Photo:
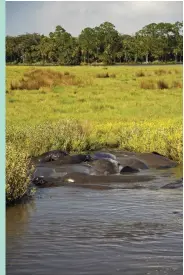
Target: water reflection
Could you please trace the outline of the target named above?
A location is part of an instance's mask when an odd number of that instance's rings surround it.
[[[116,189],[100,190],[85,188],[62,186],[63,187],[41,189],[33,201],[7,208],[7,275],[52,275],[74,275],[78,274],[89,275],[110,275],[114,274],[125,275],[182,275],[182,204],[183,198],[181,189],[173,190],[157,189],[159,190],[137,189],[131,190]],[[176,173],[180,178],[181,169],[167,171],[154,171],[160,185],[163,180],[164,184],[170,181],[171,176],[176,179]]]
[[[6,214],[6,226],[7,238],[11,237],[12,236],[19,236],[25,232],[23,231],[26,231],[28,226],[29,218],[32,212],[34,212],[36,209],[35,201],[31,200],[33,201],[26,202],[22,204],[18,204],[15,206],[13,206],[7,207]]]

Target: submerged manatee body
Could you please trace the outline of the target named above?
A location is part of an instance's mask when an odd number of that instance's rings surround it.
[[[136,157],[147,164],[149,168],[155,168],[160,169],[176,167],[178,164],[177,162],[173,161],[162,155],[156,152],[152,152],[154,153],[138,153],[137,152]]]
[[[102,152],[95,152],[95,153],[91,155],[92,159],[96,160],[101,159],[111,159],[116,160],[116,156],[114,154]]]
[[[164,185],[162,188],[167,189],[172,189],[183,188],[183,178],[180,179],[175,181],[175,182]]]
[[[112,189],[116,188],[123,189],[135,189],[146,188],[150,186],[149,182],[153,180],[154,178],[153,176],[143,175],[138,176],[114,175],[108,175],[110,176],[102,175],[88,175],[84,173],[74,172],[75,173],[70,173],[61,178],[53,179],[54,178],[49,178],[45,179],[41,177],[36,178],[34,184],[41,188],[56,187],[67,185],[68,186],[75,186],[94,189],[102,189],[100,190],[108,189]]]
[[[124,169],[124,167],[125,167],[129,166],[128,167],[132,168],[132,172],[135,168],[135,172],[137,169],[139,172],[139,169],[144,170],[142,169],[147,169],[149,168],[147,164],[141,160],[133,156],[129,156],[131,157],[124,157],[120,159],[120,163]],[[123,168],[122,170],[123,173]]]

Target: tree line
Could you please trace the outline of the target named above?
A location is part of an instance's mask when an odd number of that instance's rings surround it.
[[[102,63],[105,64],[149,62],[183,62],[183,22],[167,23],[154,23],[147,25],[133,35],[121,34],[117,31],[112,23],[108,22],[105,22],[94,28],[87,28],[83,29],[78,37],[74,37],[62,27],[57,25],[54,32],[50,32],[48,36],[42,35],[35,33],[31,34],[27,33],[19,36],[6,36],[6,62],[10,64],[36,64],[44,65],[48,64],[67,65],[92,64]]]

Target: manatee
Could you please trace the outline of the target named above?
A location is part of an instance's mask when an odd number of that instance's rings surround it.
[[[68,155],[68,153],[64,151],[60,150],[54,150],[46,152],[39,156],[38,161],[41,162],[48,162],[57,160],[62,157]]]
[[[47,183],[48,181],[43,177],[45,176],[36,176],[38,177],[34,177],[32,180],[32,184],[33,182],[36,186],[43,187],[41,186],[46,187],[47,187]]]
[[[52,177],[55,173],[55,169],[47,167],[36,167],[36,168],[33,173],[31,178],[33,179],[39,177]]]
[[[96,152],[92,155],[92,159],[96,160],[101,159],[111,159],[116,160],[116,156],[110,153],[100,152]]]
[[[175,167],[179,164],[176,162],[171,160],[164,156],[157,153],[158,152],[155,152],[151,153],[137,153],[136,156],[139,159],[144,162],[150,168],[158,168],[156,169],[169,168]]]
[[[180,179],[172,183],[167,184],[162,187],[162,188],[167,189],[174,189],[183,187],[183,178]]]
[[[91,163],[90,164],[94,169],[97,175],[100,174],[108,175],[109,174],[115,174],[119,173],[120,169],[119,167],[119,163],[116,161],[112,159],[97,159],[99,160],[95,160]]]
[[[91,161],[91,156],[89,155],[78,154],[76,155],[69,155],[63,156],[57,160],[54,161],[54,166],[60,166],[66,164],[78,164],[83,162],[87,162]],[[40,163],[39,166],[45,165],[44,163]],[[52,163],[49,165],[53,166]]]
[[[127,173],[134,173],[139,172],[139,170],[135,168],[133,168],[129,166],[125,166],[121,169],[120,174]]]
[[[124,157],[120,159],[119,160],[121,164],[123,167],[128,166],[132,168],[133,169],[148,169],[149,167],[142,161],[135,157],[131,156],[129,157]]]
[[[36,177],[33,182],[35,185],[42,188],[47,187],[57,187],[66,185],[67,186],[75,186],[99,189],[110,189],[114,188],[127,189],[148,188],[151,186],[149,182],[155,178],[154,176],[144,175],[134,176],[136,175],[114,175],[112,174],[108,176],[104,175],[90,175],[86,173],[74,172],[72,173],[68,173],[62,177],[56,178],[52,178],[50,177],[46,178],[39,176],[41,177]]]
[[[108,176],[104,175],[88,175],[84,173],[70,173],[63,177],[63,181],[68,185],[82,186],[91,187],[92,185],[96,186],[104,186],[112,188],[132,189],[135,188],[144,188],[150,186],[148,182],[154,179],[154,176],[142,175],[137,176],[129,175],[128,176],[124,175],[113,175],[113,174]]]
[[[163,157],[165,156],[155,151],[153,151],[152,154],[157,154],[155,155],[163,156]]]

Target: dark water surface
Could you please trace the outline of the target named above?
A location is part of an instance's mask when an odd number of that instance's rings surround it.
[[[181,275],[183,271],[182,264],[182,254],[183,250],[182,241],[182,204],[183,200],[182,189],[174,189],[170,190],[162,189],[155,190],[143,189],[128,190],[124,189],[99,190],[77,187],[60,186],[62,187],[39,189],[33,200],[28,203],[7,208],[7,275],[79,275],[112,275],[116,274],[127,275],[146,275],[175,274]],[[181,174],[177,168],[155,172],[159,181],[170,182],[171,176]]]

